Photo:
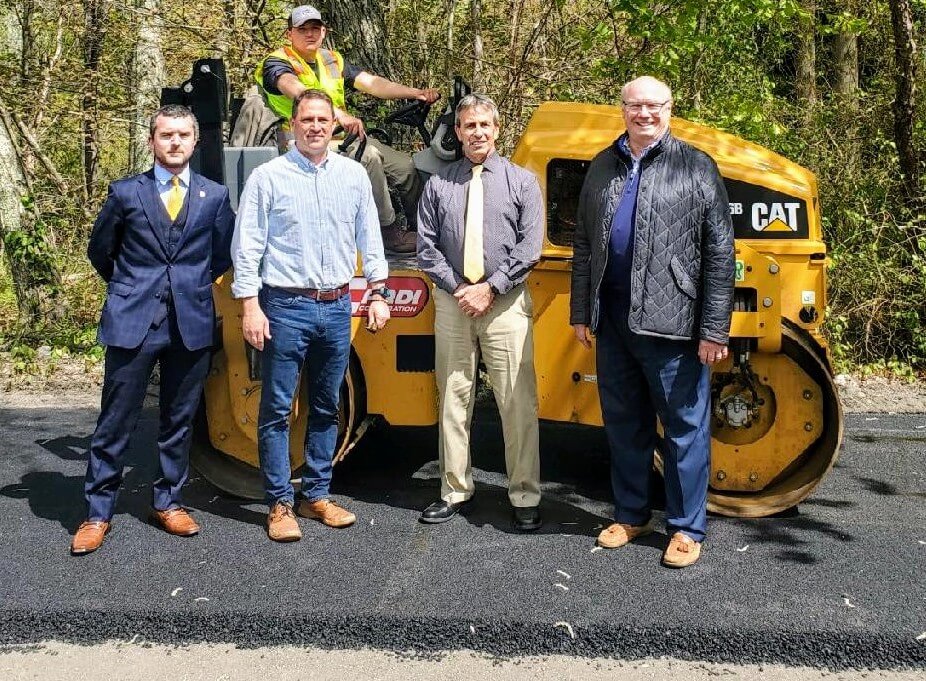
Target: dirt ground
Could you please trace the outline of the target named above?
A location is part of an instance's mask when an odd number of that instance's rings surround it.
[[[94,363],[83,359],[42,357],[41,352],[27,373],[17,369],[16,364],[7,353],[0,353],[0,406],[25,406],[35,401],[39,395],[52,395],[63,402],[86,404],[98,401],[103,375],[103,362]],[[840,373],[835,380],[839,390],[844,409],[849,412],[892,413],[926,413],[926,381],[906,382],[878,376],[862,377]]]

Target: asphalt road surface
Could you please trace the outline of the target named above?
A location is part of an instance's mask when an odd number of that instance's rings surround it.
[[[99,552],[76,559],[68,554],[69,537],[83,517],[82,484],[87,446],[97,409],[50,397],[42,404],[0,407],[0,452],[0,644],[20,646],[50,640],[79,644],[141,640],[157,644],[206,643],[250,647],[292,645],[324,649],[369,648],[422,656],[451,651],[473,651],[499,657],[559,655],[632,660],[660,657],[716,663],[801,665],[822,668],[926,669],[926,415],[850,415],[841,460],[813,496],[795,512],[759,521],[713,517],[700,563],[675,572],[658,565],[667,537],[660,533],[618,551],[594,550],[594,537],[610,516],[608,470],[600,433],[546,425],[542,431],[545,526],[537,533],[525,536],[513,531],[502,472],[502,443],[497,419],[489,410],[476,413],[477,494],[468,515],[435,527],[417,523],[418,512],[437,497],[435,429],[386,429],[373,432],[336,472],[335,495],[360,516],[355,527],[336,531],[304,519],[302,542],[274,545],[263,533],[265,506],[228,498],[194,474],[185,497],[205,530],[196,538],[172,538],[147,523],[156,411],[146,409],[136,434],[113,532]]]

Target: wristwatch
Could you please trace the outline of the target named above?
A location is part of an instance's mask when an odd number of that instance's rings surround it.
[[[368,297],[376,295],[381,297],[386,302],[393,293],[393,291],[389,289],[385,284],[380,287],[375,289],[371,289]]]

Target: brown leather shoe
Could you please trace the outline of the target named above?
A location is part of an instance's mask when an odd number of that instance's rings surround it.
[[[330,499],[323,499],[312,502],[302,499],[299,503],[296,510],[297,514],[303,517],[318,520],[329,527],[338,528],[348,527],[356,522],[356,515],[340,506]]]
[[[674,568],[683,568],[693,564],[700,558],[701,543],[695,541],[681,532],[676,532],[672,537],[664,553],[662,561],[663,565]]]
[[[78,528],[72,540],[70,548],[72,555],[83,555],[97,550],[102,544],[106,534],[111,530],[111,523],[107,521],[95,520],[86,520]]]
[[[285,502],[276,502],[269,511],[267,518],[267,532],[270,539],[279,542],[291,542],[300,540],[302,535],[291,505]]]
[[[192,536],[199,533],[200,527],[185,509],[177,507],[162,511],[153,509],[150,515],[151,522],[165,531],[170,534],[178,536]]]
[[[651,523],[639,526],[635,526],[622,523],[615,523],[601,531],[597,539],[597,544],[602,547],[612,549],[622,547],[634,539],[643,536],[650,534],[653,530]]]

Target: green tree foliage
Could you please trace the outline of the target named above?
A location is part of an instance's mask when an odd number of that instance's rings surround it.
[[[380,0],[393,76],[403,83],[447,89],[452,75],[478,76],[486,91],[499,102],[503,118],[502,148],[510,152],[534,107],[548,98],[616,104],[622,82],[645,72],[665,79],[674,88],[677,115],[716,126],[768,147],[810,168],[818,175],[826,236],[831,255],[830,333],[837,359],[845,365],[902,363],[926,370],[926,210],[922,185],[912,201],[904,199],[894,138],[893,105],[897,71],[889,1],[845,0],[481,0],[478,24],[473,22],[472,0]],[[49,0],[0,0],[6,40],[0,43],[0,101],[28,125],[49,164],[21,143],[36,205],[57,250],[71,312],[69,332],[93,327],[102,290],[85,263],[83,252],[93,216],[101,203],[108,181],[126,173],[133,98],[130,58],[137,32],[137,13],[151,4],[129,0],[82,0],[68,12]],[[188,77],[193,60],[206,56],[224,56],[234,96],[244,95],[258,59],[281,40],[290,3],[279,0],[160,0],[167,84],[179,84]],[[88,196],[83,196],[83,100],[89,81],[84,58],[88,38],[102,39],[96,83],[99,156]],[[813,102],[799,94],[797,64],[802,40],[814,41]],[[925,73],[926,0],[911,0],[920,74]],[[926,144],[926,101],[918,88],[913,136],[921,165]],[[88,37],[84,17],[90,4],[103,8],[105,33]],[[340,26],[332,26],[332,44],[348,52],[363,41]],[[857,65],[834,62],[856,52],[833,49],[836,39],[849,36],[857,50]],[[858,74],[858,92],[846,94],[846,71]],[[481,43],[483,57],[476,70],[474,48]],[[8,339],[17,331],[6,326],[0,330]],[[53,180],[50,165],[67,186]]]

